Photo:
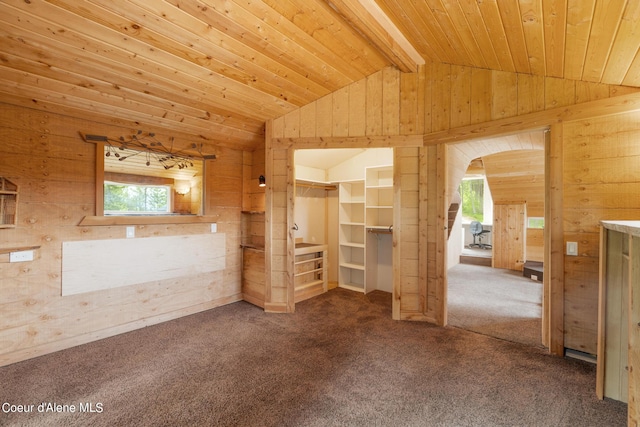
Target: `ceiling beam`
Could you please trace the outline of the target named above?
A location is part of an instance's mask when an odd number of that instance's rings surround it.
[[[425,63],[424,59],[374,0],[324,0],[347,22],[369,40],[371,44],[387,57],[394,65],[404,72],[417,72],[418,66]]]

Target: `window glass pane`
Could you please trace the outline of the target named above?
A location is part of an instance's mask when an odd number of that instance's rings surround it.
[[[528,228],[533,228],[540,229],[544,228],[544,218],[542,217],[529,217],[528,220]]]
[[[462,204],[462,211],[463,221],[467,222],[472,221],[476,221],[483,222],[484,216],[483,210],[484,188],[484,179],[480,178],[478,179],[464,179],[460,186],[460,192]]]
[[[160,213],[166,213],[170,212],[170,194],[171,188],[167,186],[138,185],[109,182],[105,182],[104,187],[104,209],[105,213],[143,213],[147,214]]]

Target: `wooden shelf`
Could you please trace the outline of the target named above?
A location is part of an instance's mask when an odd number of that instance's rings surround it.
[[[365,265],[364,264],[360,264],[344,262],[339,264],[341,265],[339,266],[352,269],[360,270],[364,271],[365,267]]]
[[[319,285],[324,283],[324,281],[322,280],[314,280],[316,281],[305,282],[303,285],[296,287],[296,291],[302,290],[305,289]]]
[[[340,286],[338,287],[342,288],[358,292],[364,292],[364,287],[361,285],[357,283],[343,283],[338,285]]]
[[[311,261],[319,261],[323,260],[323,257],[316,257],[318,258],[314,258],[301,261],[298,261],[294,263],[295,265],[304,264]]]
[[[328,191],[333,191],[337,190],[337,185],[332,183],[301,180],[296,180],[296,186],[314,189],[320,189]]]
[[[313,273],[316,273],[324,271],[324,268],[320,267],[322,268],[318,268],[302,272],[296,274],[293,276],[297,277]],[[301,263],[295,263],[297,264],[301,264],[304,262],[299,262]],[[306,285],[306,282],[305,283]]]
[[[217,221],[219,215],[208,215],[204,216],[186,215],[159,215],[155,216],[85,216],[79,224],[81,226],[105,226],[128,225],[143,225],[166,224],[186,224],[213,223]]]
[[[342,242],[341,241],[340,246],[343,246],[355,248],[365,248],[365,244],[364,243],[352,242]]]
[[[10,261],[11,253],[18,252],[33,250],[39,249],[42,246],[36,245],[32,246],[26,246],[6,248],[0,248],[0,263],[9,263]]]
[[[40,248],[41,246],[39,245],[35,245],[37,246],[26,246],[20,247],[4,248],[0,248],[0,254],[5,254],[14,252],[18,252],[32,250],[36,250]]]
[[[296,248],[294,275],[294,302],[299,302],[328,291],[327,250],[327,245],[320,245],[308,244],[311,246]]]

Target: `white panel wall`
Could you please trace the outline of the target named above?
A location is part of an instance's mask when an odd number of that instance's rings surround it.
[[[324,189],[318,189],[306,187],[296,187],[296,194],[294,214],[294,220],[299,229],[295,233],[295,239],[301,238],[303,242],[325,244],[325,236],[327,219],[326,216],[326,193]]]
[[[349,181],[351,180],[364,179],[365,167],[389,165],[393,164],[393,148],[377,148],[375,149],[368,149],[340,164],[327,170],[327,177],[330,182]]]

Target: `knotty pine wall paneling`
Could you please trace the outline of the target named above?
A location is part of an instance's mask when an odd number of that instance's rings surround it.
[[[578,256],[565,256],[565,324],[566,346],[590,353],[596,353],[596,343],[598,278],[599,237],[599,220],[634,220],[640,217],[640,112],[624,114],[569,122],[564,125],[564,240],[578,242]]]
[[[218,232],[226,235],[225,269],[211,273],[196,274],[165,280],[151,281],[119,288],[61,297],[62,242],[124,238],[126,226],[78,226],[82,219],[95,214],[96,192],[96,145],[84,143],[77,131],[117,136],[132,134],[133,130],[7,104],[0,104],[0,129],[3,139],[0,149],[0,174],[17,183],[20,189],[19,223],[15,229],[0,230],[0,248],[39,245],[34,262],[0,263],[0,366],[36,356],[190,314],[241,299],[240,288],[240,230],[242,151],[227,149],[215,152],[220,156],[207,169],[207,214],[217,215]],[[147,237],[210,234],[209,223],[136,225],[136,237]],[[185,146],[198,140],[186,141]],[[215,146],[204,148],[213,151]]]
[[[483,161],[489,186],[494,204],[505,204],[517,200],[525,201],[527,217],[544,217],[545,181],[544,182],[545,160],[544,150],[538,150],[518,150],[508,151],[483,157]],[[526,261],[543,261],[544,242],[542,229],[532,229],[526,228]]]
[[[362,87],[360,83],[347,87],[348,96],[342,91],[324,97],[294,112],[274,120],[273,131],[266,134],[273,137],[274,153],[284,147],[314,148],[350,146],[371,147],[375,138],[397,132],[400,137],[410,134],[422,134],[426,145],[437,144],[437,140],[448,139],[447,165],[432,167],[425,173],[424,168],[438,152],[425,147],[425,160],[420,162],[419,183],[421,208],[418,221],[428,237],[429,229],[424,223],[437,224],[439,208],[425,199],[428,187],[438,180],[438,170],[448,170],[449,187],[440,189],[435,197],[446,197],[442,205],[446,205],[455,190],[456,168],[465,168],[473,158],[511,150],[542,150],[544,146],[543,130],[559,120],[573,105],[636,92],[640,89],[579,82],[568,80],[431,63],[426,63],[413,75],[390,69],[373,74],[362,81],[366,89],[363,112],[362,107]],[[446,300],[446,273],[437,271],[436,263],[443,265],[443,258],[437,256],[437,240],[433,237],[426,245],[408,240],[405,224],[398,234],[400,254],[394,254],[394,261],[401,264],[416,259],[430,259],[424,265],[416,283],[412,276],[407,276],[406,281],[394,284],[394,300],[401,306],[393,311],[401,318],[419,318],[418,313],[427,313],[421,319],[435,321],[442,318]],[[572,310],[578,318],[583,311],[591,311],[594,300],[589,290],[577,291],[583,298],[565,305],[566,344],[577,350],[593,347],[587,344],[596,334],[595,327],[586,326],[588,333],[571,336],[577,330],[567,326],[572,320]],[[392,113],[387,107],[399,102],[399,129],[385,124]],[[510,130],[536,130],[525,137],[502,136]],[[340,139],[346,123],[348,137],[362,136],[362,116],[365,122],[364,136],[370,139]],[[390,138],[385,142],[397,148],[407,140]],[[520,116],[529,118],[530,129],[522,128]],[[598,107],[588,111],[576,109],[580,114],[600,114]],[[395,156],[408,164],[412,163],[401,150]],[[573,272],[568,269],[564,279],[572,280]],[[335,106],[333,102],[349,102],[350,106]],[[401,197],[400,210],[410,198]],[[557,343],[552,343],[557,354],[561,353]],[[338,117],[334,111],[347,112]],[[490,137],[483,141],[483,133]],[[391,78],[395,75],[399,84]]]
[[[419,152],[420,148],[396,148],[394,164],[394,204],[394,216],[393,241],[395,249],[393,253],[394,293],[395,303],[393,307],[395,319],[423,318],[425,314],[426,295],[424,295],[425,289],[420,286],[420,273],[426,267],[420,265],[421,261],[419,249],[421,235],[419,231],[420,203],[420,190],[419,186],[420,162]]]
[[[268,121],[266,129],[270,131],[267,135],[266,144],[266,173],[265,258],[266,287],[265,294],[265,310],[271,312],[290,312],[294,310],[293,299],[289,297],[293,290],[293,255],[288,257],[289,236],[288,191],[289,177],[289,168],[293,168],[293,162],[288,166],[287,161],[289,156],[287,148],[273,148],[271,140],[275,137],[284,137],[286,127],[291,128],[293,124],[285,125],[284,119]]]

